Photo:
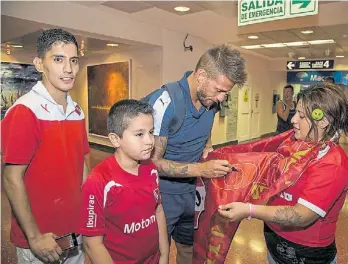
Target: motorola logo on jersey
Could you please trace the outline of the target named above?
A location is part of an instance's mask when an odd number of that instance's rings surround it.
[[[156,218],[155,215],[153,215],[146,219],[142,219],[142,221],[140,222],[134,222],[129,225],[130,224],[125,224],[124,229],[124,233],[129,234],[129,233],[133,233],[139,231],[140,229],[144,229],[148,227],[150,225],[156,222]]]

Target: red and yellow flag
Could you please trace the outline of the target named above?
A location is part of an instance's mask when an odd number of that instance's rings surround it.
[[[269,198],[283,191],[291,185],[296,182],[308,165],[310,161],[318,155],[318,151],[323,148],[326,144],[317,144],[309,142],[295,140],[292,131],[288,131],[275,137],[251,143],[225,147],[215,150],[209,155],[208,160],[221,159],[228,160],[233,167],[233,171],[228,176],[203,181],[200,177],[197,181],[196,194],[195,230],[194,241],[194,256],[193,263],[198,264],[223,263],[230,247],[234,235],[239,225],[239,222],[230,222],[226,223],[219,215],[217,211],[219,205],[234,202],[249,202],[255,204],[266,204]]]

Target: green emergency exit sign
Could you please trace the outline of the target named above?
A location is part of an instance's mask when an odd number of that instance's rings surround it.
[[[298,17],[303,16],[314,15],[318,14],[318,0],[238,0],[238,26],[241,26],[269,21]]]

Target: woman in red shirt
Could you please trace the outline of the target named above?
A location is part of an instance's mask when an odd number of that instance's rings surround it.
[[[323,146],[316,157],[311,161],[298,180],[284,191],[270,200],[267,205],[255,205],[237,202],[219,206],[219,211],[222,216],[227,218],[231,221],[239,221],[244,218],[251,217],[265,221],[264,235],[268,250],[268,260],[270,264],[280,263],[284,264],[303,263],[328,264],[337,263],[337,250],[335,242],[336,223],[345,200],[348,187],[348,158],[338,143],[340,133],[348,133],[348,108],[347,99],[342,91],[334,84],[321,83],[301,92],[298,96],[298,101],[296,109],[296,113],[292,119],[294,138],[298,141],[315,146],[319,144]]]

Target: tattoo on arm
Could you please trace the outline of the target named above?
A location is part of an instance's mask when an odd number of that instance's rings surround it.
[[[167,144],[167,140],[169,140],[165,137],[163,137],[155,136],[154,151],[154,152],[151,159],[156,160],[163,158],[164,154],[166,150]]]
[[[188,172],[188,165],[186,164],[179,164],[181,163],[167,161],[168,167],[167,173],[165,173],[169,176],[172,176],[183,177],[187,176]]]
[[[164,176],[173,177],[188,177],[189,165],[188,163],[181,163],[163,159],[163,156],[166,150],[167,144],[167,140],[169,140],[165,137],[161,137],[155,136],[155,148],[152,157],[153,162],[155,163],[159,171],[160,175]]]
[[[298,213],[294,207],[290,206],[286,207],[285,207],[277,209],[274,216],[272,220],[272,222],[280,224],[284,226],[302,226],[302,216]]]

